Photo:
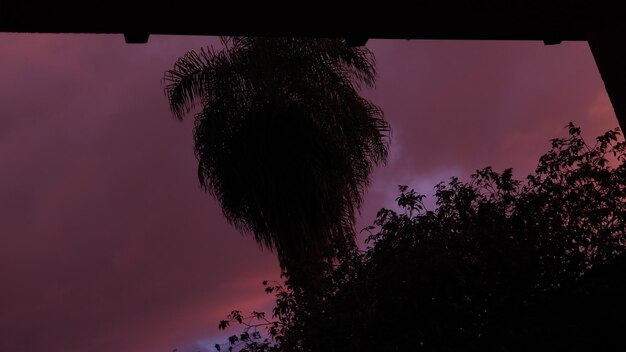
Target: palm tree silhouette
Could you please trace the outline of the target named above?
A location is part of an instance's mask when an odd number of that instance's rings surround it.
[[[223,37],[224,50],[216,51],[212,48],[189,52],[176,62],[173,69],[165,73],[166,92],[172,112],[180,120],[198,105],[202,106],[195,116],[194,135],[200,185],[218,200],[226,219],[243,233],[251,233],[260,245],[276,250],[281,266],[291,278],[304,271],[323,270],[322,264],[328,265],[337,254],[337,250],[354,244],[354,212],[359,206],[373,166],[386,162],[390,129],[380,109],[357,94],[361,85],[373,86],[375,77],[374,59],[370,50],[348,46],[342,39]]]

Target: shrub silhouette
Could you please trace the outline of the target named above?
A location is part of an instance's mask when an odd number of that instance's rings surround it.
[[[609,348],[611,343],[620,343],[619,331],[624,331],[626,308],[623,302],[625,261],[623,254],[626,243],[626,143],[618,141],[619,129],[602,134],[592,146],[584,142],[577,127],[569,124],[569,137],[553,139],[551,150],[540,158],[536,171],[523,181],[514,179],[510,168],[499,173],[488,167],[477,171],[467,183],[455,178],[435,186],[436,208],[430,211],[424,207],[424,197],[405,186],[399,187],[398,210],[382,209],[371,227],[367,251],[354,250],[343,255],[315,292],[317,300],[303,299],[301,292],[284,285],[265,283],[267,292],[277,295],[272,319],[256,314],[246,317],[237,312],[221,323],[221,329],[234,322],[245,323],[244,335],[234,335],[229,342],[217,348],[236,347],[251,351],[376,351],[416,350],[431,351],[515,351],[543,349],[556,350],[588,348]]]

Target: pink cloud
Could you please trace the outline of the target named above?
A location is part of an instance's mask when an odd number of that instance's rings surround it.
[[[226,224],[216,203],[197,186],[190,120],[180,123],[171,118],[159,79],[185,51],[218,42],[213,38],[152,36],[148,45],[125,45],[121,36],[4,35],[0,35],[1,64],[0,99],[0,268],[0,329],[3,333],[0,350],[127,351],[170,350],[213,340],[222,334],[215,327],[229,310],[270,306],[259,281],[278,277],[278,264],[272,252],[261,251],[251,238],[242,236]],[[568,43],[548,48],[539,43],[402,41],[370,41],[378,60],[379,79],[377,89],[365,93],[383,108],[394,129],[391,160],[386,167],[376,169],[359,224],[369,224],[379,207],[393,203],[397,184],[408,184],[425,189],[455,174],[463,178],[484,165],[528,171],[569,120],[577,123],[592,135],[617,125],[589,51],[585,43]]]

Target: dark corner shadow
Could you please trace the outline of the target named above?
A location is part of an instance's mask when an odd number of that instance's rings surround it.
[[[622,254],[612,260],[593,269],[577,281],[564,286],[551,293],[547,294],[535,304],[530,304],[526,309],[507,312],[508,318],[494,326],[486,337],[488,347],[501,346],[508,346],[508,351],[604,351],[625,350],[624,334],[626,327],[626,254]]]

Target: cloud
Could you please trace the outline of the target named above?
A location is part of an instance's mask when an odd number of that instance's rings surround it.
[[[216,339],[216,324],[233,308],[271,307],[268,296],[263,293],[260,280],[278,278],[278,265],[273,253],[260,250],[251,238],[242,236],[227,224],[214,200],[198,188],[190,120],[179,123],[171,118],[159,79],[185,51],[218,42],[213,38],[152,36],[148,45],[125,45],[121,36],[2,34],[0,40],[3,59],[0,69],[0,204],[0,329],[3,333],[0,350],[127,351],[170,350]],[[378,60],[378,89],[364,93],[383,108],[394,130],[390,164],[375,171],[359,224],[369,224],[380,207],[393,204],[399,183],[426,189],[454,174],[464,178],[476,169],[492,164],[497,169],[511,167],[524,172],[530,170],[551,139],[565,132],[561,128],[570,120],[595,133],[617,125],[586,44],[568,43],[548,48],[538,43],[512,42],[370,41]]]
[[[197,186],[190,121],[179,123],[170,116],[160,82],[163,72],[186,50],[206,44],[206,39],[188,38],[182,42],[156,37],[150,46],[126,46],[121,38],[105,36],[6,36],[1,37],[5,53],[11,53],[0,69],[21,79],[18,85],[5,82],[0,102],[4,115],[0,142],[2,235],[1,239],[0,276],[3,283],[0,328],[9,333],[0,342],[0,350],[36,350],[51,347],[60,350],[140,350],[155,343],[169,344],[161,337],[196,329],[197,325],[222,318],[227,305],[258,301],[260,289],[230,285],[248,275],[269,278],[276,276],[278,264],[271,253],[261,251],[251,238],[244,238],[226,223],[214,201]],[[10,51],[10,42],[18,48]]]
[[[589,138],[618,125],[615,116],[607,106],[606,93],[587,44],[583,42],[568,42],[555,46],[545,46],[540,42],[458,41],[410,41],[374,40],[369,45],[376,55],[379,76],[376,89],[364,93],[382,108],[393,129],[390,162],[385,166],[376,170],[359,223],[359,228],[369,225],[381,206],[391,207],[397,195],[397,185],[408,185],[428,195],[439,181],[448,181],[450,175],[465,179],[478,169],[488,166],[500,171],[511,166],[516,177],[523,178],[535,168],[539,157],[549,149],[549,140],[566,134],[564,127],[570,120],[580,126]]]

